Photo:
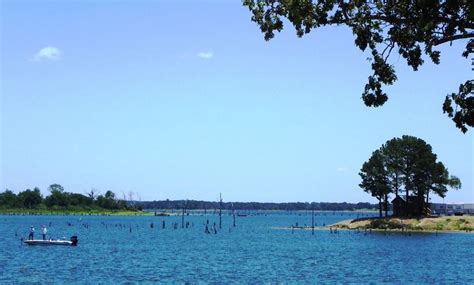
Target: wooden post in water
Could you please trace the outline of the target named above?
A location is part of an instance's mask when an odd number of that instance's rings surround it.
[[[233,206],[233,204],[232,204],[233,218],[233,227],[236,227],[235,216],[235,210]]]
[[[186,202],[182,202],[184,203],[182,209],[182,228],[184,228],[184,218],[185,212]]]
[[[222,196],[220,192],[220,197],[219,212],[219,229],[223,228],[222,227]]]
[[[314,235],[314,226],[315,228],[314,221],[314,209],[312,209],[312,235]]]

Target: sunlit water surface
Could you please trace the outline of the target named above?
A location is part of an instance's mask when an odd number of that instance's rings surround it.
[[[311,225],[310,213],[261,213],[236,218],[236,228],[232,227],[232,216],[223,216],[223,227],[217,234],[204,234],[204,225],[208,219],[211,226],[219,221],[218,215],[191,215],[185,217],[185,222],[189,222],[189,228],[181,228],[181,217],[66,216],[0,216],[0,283],[32,282],[49,283],[122,283],[126,282],[195,283],[306,283],[328,282],[377,283],[441,283],[474,284],[474,234],[414,234],[410,235],[375,233],[370,234],[341,231],[335,235],[326,230],[317,230],[314,235],[309,231],[297,231],[274,229],[297,223]],[[38,239],[41,225],[50,225],[48,233],[57,238],[79,235],[78,247],[60,246],[27,246],[21,244],[20,238],[27,236],[29,225],[35,225]],[[315,217],[317,225],[327,224],[368,214],[364,213],[318,212]],[[173,229],[172,223],[178,223],[177,229]],[[167,228],[162,229],[163,220]]]

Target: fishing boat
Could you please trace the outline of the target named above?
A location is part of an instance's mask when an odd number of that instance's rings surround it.
[[[73,246],[77,246],[78,242],[78,240],[77,236],[73,236],[69,239],[71,240],[52,240],[54,239],[46,240],[24,240],[23,242],[28,245],[62,245]]]

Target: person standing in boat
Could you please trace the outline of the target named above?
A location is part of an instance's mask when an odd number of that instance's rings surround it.
[[[34,234],[35,230],[32,224],[30,227],[29,235],[28,239],[31,240],[35,239],[34,238]]]
[[[43,225],[42,228],[42,234],[43,240],[46,240],[47,229],[45,225]]]

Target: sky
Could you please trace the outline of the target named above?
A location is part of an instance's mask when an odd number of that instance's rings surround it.
[[[69,192],[85,193],[94,188],[102,192],[112,190],[120,196],[132,192],[135,199],[147,200],[178,199],[217,200],[221,191],[224,200],[272,202],[296,201],[377,202],[360,188],[359,170],[374,150],[393,137],[412,135],[426,140],[451,173],[461,179],[462,189],[448,192],[445,202],[474,202],[473,169],[473,129],[463,135],[441,109],[444,97],[458,89],[459,84],[473,77],[470,62],[461,56],[465,41],[441,47],[441,65],[435,65],[428,61],[416,73],[406,66],[406,62],[395,53],[390,60],[397,70],[398,82],[384,89],[389,93],[389,101],[381,108],[366,108],[360,97],[371,70],[366,54],[353,45],[354,37],[349,29],[344,27],[322,28],[299,39],[290,25],[267,43],[257,25],[250,20],[251,13],[237,1],[19,1],[5,0],[0,2],[1,93],[0,126],[0,190],[10,189],[16,192],[37,186],[46,196],[49,184],[59,183]]]

